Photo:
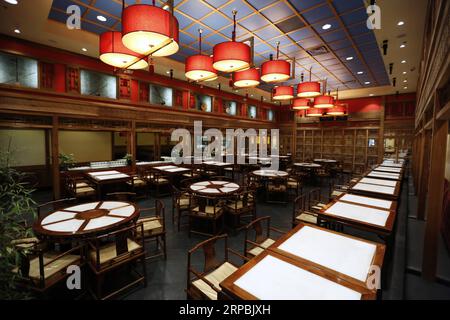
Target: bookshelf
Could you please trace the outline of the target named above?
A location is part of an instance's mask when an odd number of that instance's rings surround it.
[[[327,158],[339,160],[342,164],[345,172],[363,173],[369,166],[378,162],[379,149],[382,145],[379,140],[379,128],[310,128],[298,127],[296,137],[296,161],[308,161],[317,158]]]

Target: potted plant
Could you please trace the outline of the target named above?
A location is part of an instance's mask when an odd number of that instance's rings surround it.
[[[62,171],[66,171],[69,168],[73,167],[75,163],[75,159],[73,154],[70,154],[60,153],[59,156],[60,167]]]
[[[30,293],[26,290],[16,288],[16,281],[18,276],[18,272],[14,272],[14,268],[19,265],[19,261],[23,259],[25,252],[17,250],[12,241],[18,239],[31,237],[32,230],[25,225],[24,221],[28,220],[36,217],[35,208],[35,204],[31,197],[32,190],[28,184],[23,183],[24,175],[9,166],[9,158],[10,154],[9,150],[0,152],[0,300],[19,299],[25,299],[30,297]]]
[[[133,157],[132,154],[127,153],[127,154],[122,158],[126,160],[128,165],[132,165],[132,161]]]

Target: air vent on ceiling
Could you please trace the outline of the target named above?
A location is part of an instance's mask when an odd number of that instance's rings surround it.
[[[313,56],[316,56],[324,54],[329,53],[328,49],[324,46],[320,46],[315,48],[309,49],[307,51],[308,53]]]

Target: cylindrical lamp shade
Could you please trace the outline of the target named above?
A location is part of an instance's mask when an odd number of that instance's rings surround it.
[[[134,69],[145,69],[148,65],[147,60],[144,56],[141,60],[141,56],[125,47],[122,42],[122,36],[121,32],[108,31],[101,34],[99,40],[99,49],[100,55],[99,57],[101,61],[107,64],[121,69],[125,68]]]
[[[259,70],[255,68],[251,68],[243,71],[240,71],[233,73],[232,77],[234,86],[239,87],[245,88],[248,87],[254,87],[259,85],[260,83],[260,77]]]
[[[304,82],[297,85],[297,96],[301,98],[311,98],[315,97],[320,96],[321,92],[320,87],[320,83],[318,82]]]
[[[250,68],[251,54],[251,50],[249,46],[244,43],[232,41],[220,43],[214,46],[213,51],[213,67],[217,70],[228,73],[246,69]]]
[[[332,108],[334,105],[334,98],[331,96],[319,96],[314,99],[314,108]]]
[[[280,86],[273,89],[273,100],[288,100],[293,98],[294,96],[294,91],[293,87],[289,86]]]
[[[305,110],[310,109],[310,103],[309,99],[297,98],[298,99],[294,99],[292,109],[295,110]]]
[[[168,11],[155,6],[143,4],[129,5],[123,10],[122,17],[122,40],[124,45],[128,48],[138,53],[147,55],[151,52],[155,51],[152,56],[168,56],[176,53],[179,49],[179,31],[177,18]]]
[[[327,114],[331,116],[337,116],[344,115],[346,114],[346,110],[345,106],[339,105],[336,106],[332,108],[327,111]]]
[[[262,64],[261,69],[261,80],[268,83],[287,81],[290,77],[290,73],[291,67],[289,62],[284,60],[270,60],[272,61],[267,61]]]
[[[323,115],[324,111],[321,109],[313,108],[309,108],[311,109],[306,110],[306,116],[309,117],[321,117]]]
[[[213,66],[213,61],[212,57],[205,55],[195,55],[187,58],[185,62],[185,76],[189,79],[195,81],[201,81],[199,80],[209,81],[217,79],[217,73]]]

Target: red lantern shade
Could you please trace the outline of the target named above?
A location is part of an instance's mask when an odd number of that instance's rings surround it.
[[[292,109],[297,110],[305,110],[310,109],[310,103],[309,99],[297,98],[298,99],[294,99]]]
[[[293,87],[289,86],[278,86],[280,87],[275,87],[273,93],[273,100],[288,100],[293,98],[294,96],[294,91]]]
[[[327,111],[327,114],[331,116],[337,116],[344,115],[346,114],[346,110],[345,106],[341,105],[338,105],[332,108]]]
[[[195,81],[203,80],[205,81],[209,81],[217,79],[217,73],[213,66],[213,59],[209,56],[198,54],[200,55],[196,55],[188,57],[185,62],[185,76],[189,79]]]
[[[268,83],[287,81],[290,77],[290,73],[291,67],[289,62],[284,60],[270,60],[272,61],[267,61],[262,64],[261,69],[261,80],[262,80]]]
[[[121,69],[125,68],[132,69],[142,69],[147,67],[148,63],[145,58],[135,52],[132,51],[125,47],[122,42],[122,36],[121,32],[108,31],[101,34],[99,40],[99,49],[100,55],[99,57],[101,61],[107,64]]]
[[[321,117],[323,114],[323,110],[315,108],[311,108],[307,110],[306,111],[306,116],[309,117]]]
[[[248,87],[254,87],[260,84],[260,77],[259,70],[255,68],[251,68],[246,70],[233,73],[232,77],[234,86],[239,87],[245,88]]]
[[[249,46],[244,43],[233,41],[230,41],[216,44],[213,49],[213,67],[217,70],[228,73],[246,69],[250,67],[251,54],[251,50]]]
[[[297,96],[303,98],[311,98],[315,97],[320,96],[321,92],[320,91],[320,83],[318,82],[304,82],[297,85]]]
[[[334,98],[331,96],[327,96],[323,95],[325,96],[319,96],[314,99],[314,108],[332,108],[334,105]]]
[[[122,16],[122,40],[124,45],[131,50],[141,54],[147,55],[154,51],[153,56],[168,56],[176,53],[179,49],[179,31],[177,18],[168,11],[152,5],[140,4],[127,6],[123,11]]]

